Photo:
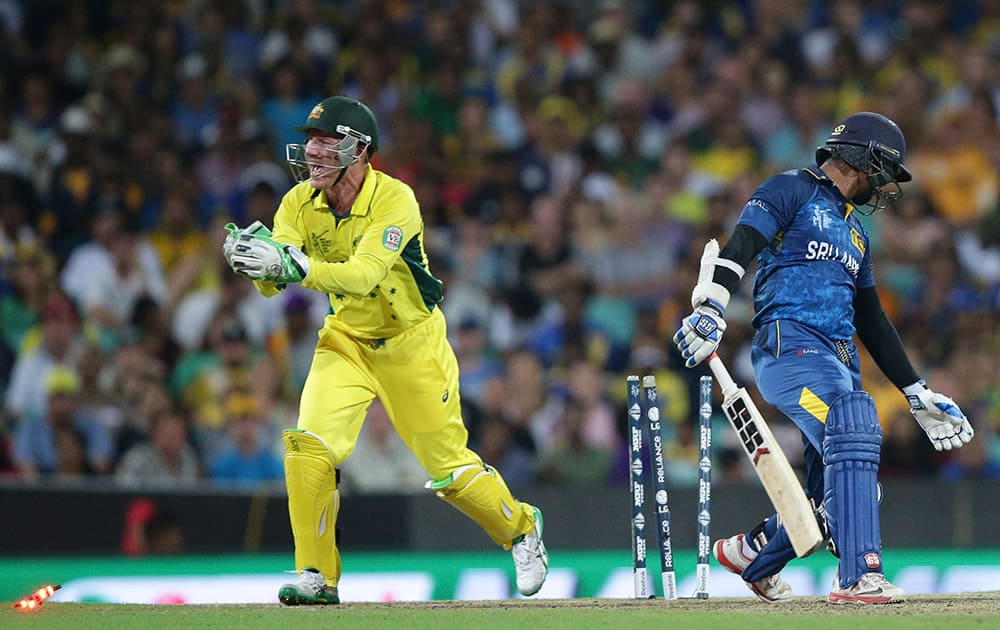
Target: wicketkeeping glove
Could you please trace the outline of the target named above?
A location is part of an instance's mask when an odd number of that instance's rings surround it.
[[[246,228],[240,229],[233,223],[228,223],[224,226],[227,231],[227,235],[223,245],[224,258],[231,268],[232,266],[232,255],[235,251],[235,247],[241,234],[259,235],[269,237],[272,235],[272,231],[259,221],[255,221]]]
[[[689,368],[696,366],[709,357],[718,347],[727,326],[724,317],[724,311],[710,302],[705,302],[697,307],[692,314],[684,319],[680,328],[673,337],[673,341],[677,346],[682,355],[686,359],[685,366]]]
[[[302,251],[291,245],[279,243],[267,236],[256,234],[241,233],[233,247],[230,263],[231,267],[235,272],[253,279],[281,283],[299,283],[308,275],[310,267],[309,259]]]
[[[956,449],[971,441],[974,435],[974,429],[962,411],[952,399],[928,389],[922,380],[903,389],[909,401],[911,414],[925,432],[937,451]]]

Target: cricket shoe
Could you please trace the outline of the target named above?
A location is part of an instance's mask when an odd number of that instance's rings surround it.
[[[743,553],[744,534],[738,534],[731,537],[717,540],[714,546],[714,554],[719,564],[732,573],[741,575],[753,560]],[[768,603],[777,603],[789,600],[793,597],[792,589],[777,573],[753,582],[745,582],[758,598]]]
[[[324,576],[314,568],[308,567],[301,571],[295,581],[283,585],[279,590],[278,598],[281,603],[291,606],[300,605],[323,605],[340,603],[337,587],[326,585]]]
[[[870,572],[864,574],[856,583],[846,588],[839,588],[839,576],[834,578],[833,584],[828,599],[829,603],[836,604],[878,604],[895,603],[905,601],[905,594],[903,590],[890,583],[882,573]]]
[[[543,519],[541,511],[532,505],[534,522],[532,530],[514,540],[511,549],[516,571],[516,581],[519,592],[526,597],[536,594],[541,588],[546,578],[548,570],[548,555],[542,539],[543,525]]]

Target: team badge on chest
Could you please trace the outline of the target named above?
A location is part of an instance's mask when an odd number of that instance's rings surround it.
[[[855,229],[851,227],[851,241],[854,246],[858,249],[862,256],[864,255],[865,251],[865,244],[863,239],[860,233]]]

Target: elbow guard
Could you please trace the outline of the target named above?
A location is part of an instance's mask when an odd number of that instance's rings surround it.
[[[729,289],[714,280],[716,269],[720,267],[729,269],[741,280],[745,273],[745,268],[733,261],[719,256],[720,249],[717,239],[711,239],[705,246],[701,261],[698,282],[692,291],[691,302],[692,307],[696,308],[706,303],[718,309],[721,314],[725,314],[731,295]]]

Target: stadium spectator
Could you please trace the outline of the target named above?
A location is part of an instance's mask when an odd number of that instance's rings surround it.
[[[149,242],[157,253],[168,285],[168,298],[166,306],[170,307],[177,304],[191,290],[215,286],[220,282],[217,266],[205,263],[214,253],[209,246],[211,242],[204,230],[199,229],[195,207],[189,195],[177,190],[169,190],[163,199],[158,221],[149,233]]]
[[[575,413],[580,417],[575,421],[577,426],[574,431],[578,432],[583,443],[593,448],[604,451],[610,454],[623,444],[617,430],[618,408],[613,406],[604,386],[601,369],[585,357],[581,357],[566,366],[565,376],[567,389],[572,402],[576,407]]]
[[[279,483],[284,480],[284,470],[281,460],[275,453],[274,443],[278,441],[277,435],[270,431],[256,395],[250,391],[242,391],[234,389],[226,395],[223,409],[225,416],[226,434],[221,442],[204,455],[210,460],[208,468],[210,478],[216,483],[249,487]]]
[[[528,349],[517,349],[505,355],[506,373],[504,383],[503,416],[516,433],[519,441],[532,453],[546,450],[552,442],[554,428],[558,423],[561,416],[564,403],[563,396],[556,388],[552,377],[547,373],[539,358]]]
[[[172,336],[187,353],[199,353],[210,349],[213,343],[212,327],[220,321],[231,317],[236,319],[254,345],[261,347],[272,330],[280,325],[282,300],[267,300],[255,292],[225,267],[224,260],[216,255],[212,255],[205,259],[207,266],[217,267],[219,283],[190,291],[177,302],[172,312],[171,326]]]
[[[64,294],[53,292],[48,297],[42,309],[38,334],[31,334],[23,341],[11,374],[5,397],[5,406],[8,413],[15,419],[27,414],[39,414],[44,412],[46,401],[45,383],[50,370],[57,365],[74,369],[87,345],[81,330],[77,314],[72,304]]]
[[[585,415],[583,407],[575,400],[571,399],[565,405],[558,424],[554,428],[550,447],[538,455],[537,474],[538,480],[545,483],[578,485],[604,483],[608,478],[612,467],[614,456],[610,450],[587,442],[583,433],[583,426]]]
[[[308,297],[302,293],[293,293],[288,295],[285,304],[285,329],[287,337],[289,368],[292,387],[296,391],[300,391],[305,382],[311,363],[317,340],[314,330],[317,325],[316,319],[311,313],[312,303]]]
[[[470,435],[475,435],[475,443],[483,455],[510,472],[504,479],[513,490],[530,487],[537,479],[537,458],[530,435],[522,428],[513,426],[506,418],[504,412],[505,400],[507,396],[504,379],[500,376],[489,379],[484,385],[484,390],[478,406],[466,417],[474,417],[475,421],[470,427]]]
[[[191,413],[193,434],[197,443],[214,442],[224,431],[225,419],[223,411],[224,393],[232,388],[250,388],[254,386],[257,371],[267,371],[273,374],[275,367],[261,355],[252,343],[246,329],[234,317],[215,322],[209,333],[211,341],[208,352],[189,353],[184,356],[173,373],[173,386],[178,398]]]
[[[274,131],[273,159],[279,162],[285,158],[285,146],[296,141],[300,138],[297,133],[293,132],[292,127],[307,116],[314,102],[314,98],[306,94],[303,84],[303,72],[293,64],[284,61],[277,64],[267,74],[269,90],[261,105],[262,123]]]
[[[183,413],[175,409],[165,409],[152,416],[147,439],[131,447],[124,455],[114,473],[115,482],[124,486],[135,487],[159,486],[166,487],[189,486],[200,479],[200,469],[197,455],[189,440],[189,422]]]
[[[923,191],[933,202],[936,209],[955,227],[972,227],[988,212],[996,208],[1000,195],[1000,178],[987,148],[983,146],[983,129],[973,125],[974,117],[966,110],[953,108],[936,114],[930,121],[928,140],[922,152],[916,155],[913,162],[914,174]],[[997,144],[995,123],[991,141]]]
[[[47,153],[57,136],[59,129],[60,116],[59,105],[53,93],[53,80],[45,73],[31,73],[21,82],[18,104],[13,110],[10,122],[11,141],[18,153],[25,158],[34,176],[44,173],[47,162]]]
[[[150,312],[145,303],[150,302],[154,308],[168,307],[168,289],[157,254],[134,225],[123,225],[111,235],[107,251],[110,257],[86,267],[81,279],[77,302],[86,323],[91,325],[100,338],[101,345],[109,348],[121,343],[122,337],[129,334],[134,312],[140,308]]]
[[[60,427],[55,429],[54,434],[55,439],[56,467],[52,474],[61,481],[74,481],[95,473],[87,458],[87,445],[86,438],[82,431],[73,427]]]
[[[481,322],[472,316],[459,321],[455,337],[454,346],[458,360],[463,369],[460,376],[460,386],[464,403],[479,404],[484,396],[484,390],[488,381],[502,374],[503,368],[495,351],[489,344],[485,328]]]
[[[40,322],[46,301],[54,287],[55,275],[55,258],[38,245],[23,244],[17,247],[10,261],[3,266],[9,285],[6,292],[0,293],[0,319],[3,323],[0,339],[6,356],[16,355],[33,328]],[[0,381],[6,382],[7,370],[0,377]]]
[[[161,262],[157,252],[139,232],[139,226],[133,222],[127,223],[123,211],[115,206],[107,206],[92,214],[91,239],[73,248],[60,274],[60,285],[79,307],[84,318],[103,328],[117,328],[127,319],[136,300],[142,295],[148,295],[160,303],[165,303],[169,296]]]
[[[19,250],[44,249],[44,244],[37,233],[41,204],[37,190],[29,179],[25,160],[12,144],[3,139],[5,112],[0,108],[0,271],[4,270],[13,260]],[[0,274],[0,288],[6,283]]]
[[[90,224],[101,205],[104,172],[96,159],[98,151],[92,135],[92,117],[88,110],[81,107],[70,107],[63,112],[60,122],[60,142],[53,144],[52,155],[48,166],[49,176],[42,184],[36,185],[40,195],[47,200],[51,215],[47,230],[50,234],[50,246],[62,265],[75,248],[83,243],[92,232]],[[64,289],[71,295],[75,295],[75,286]]]
[[[356,446],[352,455],[341,467],[343,484],[347,492],[364,493],[418,493],[423,491],[428,476],[419,463],[395,430],[381,402],[376,399],[369,409]]]
[[[21,418],[14,439],[12,455],[15,466],[25,479],[34,479],[46,475],[109,473],[113,459],[113,444],[106,428],[79,405],[80,380],[75,371],[66,367],[54,367],[49,371],[44,383],[47,400],[46,411]]]

